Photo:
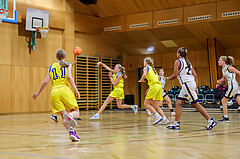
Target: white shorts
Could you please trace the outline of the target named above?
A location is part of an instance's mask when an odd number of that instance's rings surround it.
[[[231,85],[228,85],[228,89],[225,95],[225,98],[229,99],[233,99],[231,98],[234,97],[236,98],[237,95],[240,95],[239,86],[238,88],[238,83],[235,83]]]
[[[193,104],[197,102],[198,102],[198,97],[196,91],[196,85],[195,81],[190,81],[192,82],[187,82],[182,84],[182,87],[179,95],[177,99],[182,100],[187,100]]]
[[[167,95],[164,90],[163,88],[162,91],[163,98]]]

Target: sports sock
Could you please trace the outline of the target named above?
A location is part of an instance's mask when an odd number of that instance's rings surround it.
[[[74,130],[71,126],[68,130],[70,133],[70,131],[74,131]]]
[[[163,116],[163,120],[166,120],[167,119],[166,116]]]
[[[228,118],[228,115],[224,115],[224,118]]]
[[[179,125],[180,123],[180,121],[174,121],[175,126],[176,125]]]
[[[161,118],[161,114],[160,116],[156,111],[155,116],[157,118]]]

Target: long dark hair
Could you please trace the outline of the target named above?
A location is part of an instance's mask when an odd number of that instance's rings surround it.
[[[183,56],[187,64],[188,68],[192,67],[191,66],[191,63],[190,62],[187,58],[186,56],[188,55],[187,49],[185,47],[181,47],[177,50],[177,54],[178,52],[181,56],[182,58]]]
[[[64,50],[60,49],[59,49],[56,54],[56,57],[59,61],[60,59],[60,65],[63,67],[68,67],[69,66],[64,60],[66,57],[66,52]]]

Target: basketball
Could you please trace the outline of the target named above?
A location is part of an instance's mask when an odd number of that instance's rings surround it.
[[[79,47],[75,47],[73,50],[74,55],[78,56],[79,55],[82,53],[82,49]]]

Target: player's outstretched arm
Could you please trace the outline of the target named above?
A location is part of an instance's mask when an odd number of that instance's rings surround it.
[[[239,75],[240,77],[240,71],[235,68],[236,67],[231,67],[231,66],[228,68],[230,72],[233,72]]]
[[[97,65],[99,67],[101,65],[106,69],[111,72],[114,73],[115,73],[114,70],[109,67],[105,64],[101,62],[98,62]]]

